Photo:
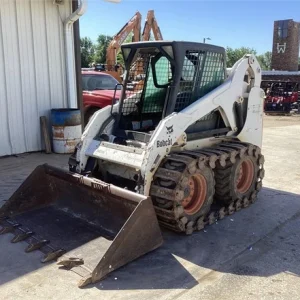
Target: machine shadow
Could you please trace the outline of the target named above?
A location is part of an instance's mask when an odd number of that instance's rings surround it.
[[[164,244],[159,248],[109,274],[106,278],[99,282],[86,286],[85,289],[96,288],[103,290],[189,289],[201,283],[201,277],[215,271],[239,275],[258,276],[266,277],[283,272],[290,272],[300,277],[300,265],[297,260],[300,254],[300,195],[290,193],[283,191],[267,188],[263,188],[259,195],[258,201],[248,208],[240,211],[206,228],[205,231],[197,232],[190,236],[177,234],[163,229]],[[13,235],[7,234],[0,237],[0,285],[1,285],[44,267],[49,268],[48,280],[52,281],[54,277],[66,275],[67,270],[61,270],[53,263],[42,264],[39,260],[43,255],[37,251],[29,254],[25,253],[26,241],[15,244],[9,243]],[[76,275],[68,284],[76,285],[81,277]]]
[[[108,275],[103,281],[85,288],[96,287],[102,290],[158,289],[190,289],[199,283],[202,277],[213,271],[241,275],[266,277],[283,272],[289,272],[300,277],[300,265],[297,260],[300,254],[300,195],[290,193],[283,191],[267,188],[263,188],[259,195],[257,202],[248,208],[240,211],[208,227],[203,232],[197,232],[190,236],[179,235],[163,229],[164,245],[158,249]]]

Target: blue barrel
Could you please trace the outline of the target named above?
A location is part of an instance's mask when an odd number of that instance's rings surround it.
[[[81,118],[81,114],[80,109],[72,109],[69,108],[65,109],[51,109],[52,138],[53,146],[53,151],[56,153],[73,153],[75,147],[80,140],[82,133]]]

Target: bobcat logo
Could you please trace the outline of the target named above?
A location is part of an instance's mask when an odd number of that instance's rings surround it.
[[[167,130],[167,134],[169,134],[173,133],[173,125],[169,127],[166,127]]]
[[[277,43],[277,53],[285,53],[286,47],[286,43],[279,45],[281,44]]]

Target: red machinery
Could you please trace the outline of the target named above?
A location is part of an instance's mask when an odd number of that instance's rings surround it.
[[[264,109],[265,113],[270,114],[290,114],[292,109],[297,108],[298,104],[298,96],[299,84],[298,82],[282,81],[262,81],[262,87],[265,91],[266,95],[264,105]]]

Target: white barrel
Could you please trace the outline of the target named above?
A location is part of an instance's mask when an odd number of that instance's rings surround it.
[[[81,118],[80,109],[51,109],[52,136],[53,152],[63,154],[69,153],[73,153],[77,144],[80,140],[82,133]]]

